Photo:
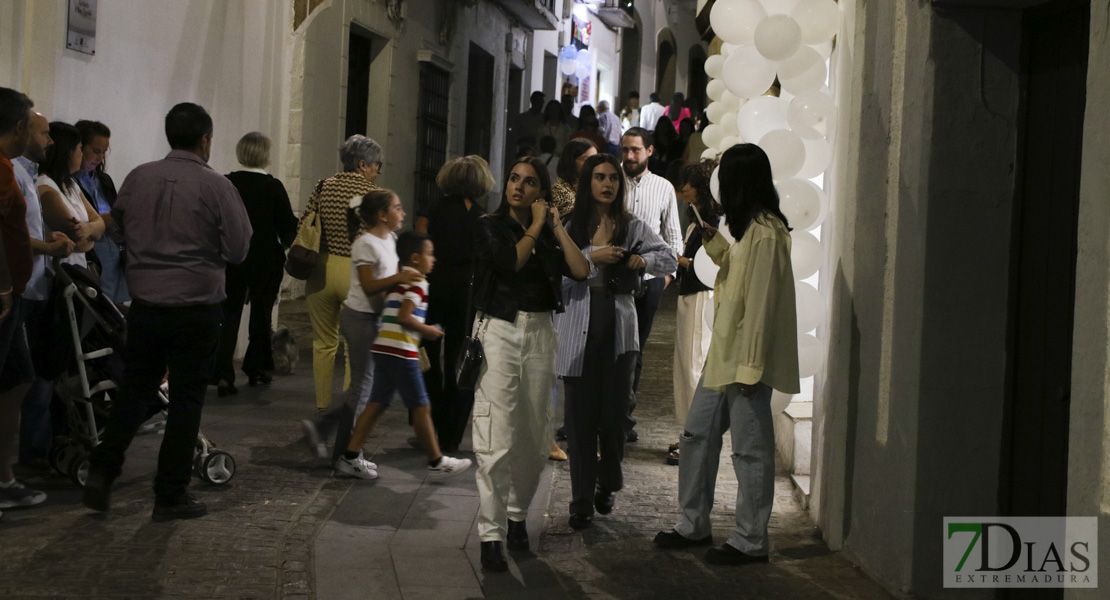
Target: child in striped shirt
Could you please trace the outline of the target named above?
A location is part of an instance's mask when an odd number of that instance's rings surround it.
[[[427,306],[428,282],[423,278],[414,283],[395,285],[387,294],[378,334],[371,349],[375,355],[373,384],[368,405],[359,417],[343,460],[356,460],[376,422],[389,406],[395,393],[399,393],[404,403],[412,412],[412,425],[428,459],[428,468],[432,477],[441,478],[459,474],[467,470],[472,464],[469,459],[459,459],[443,455],[440,450],[432,423],[430,405],[419,364],[418,353],[421,338],[435,340],[443,336],[443,330],[425,323]],[[396,242],[401,271],[415,271],[426,276],[432,269],[435,262],[433,243],[427,235],[415,232],[405,232]]]

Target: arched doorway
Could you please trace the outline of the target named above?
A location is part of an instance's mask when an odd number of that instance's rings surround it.
[[[706,90],[708,79],[704,69],[704,64],[707,57],[705,49],[700,45],[690,47],[689,53],[688,72],[688,84],[686,96],[695,115],[700,111],[705,109],[707,105]]]
[[[674,94],[676,90],[677,48],[673,34],[669,28],[665,28],[657,35],[657,59],[656,82],[656,91],[662,101],[667,102]]]
[[[613,106],[614,110],[619,110],[626,105],[629,92],[636,91],[645,96],[652,90],[640,90],[640,62],[641,58],[642,30],[639,14],[633,9],[631,14],[635,23],[635,27],[622,29],[621,39],[620,75],[618,106]]]

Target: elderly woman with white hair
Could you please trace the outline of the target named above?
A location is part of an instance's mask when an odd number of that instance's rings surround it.
[[[349,137],[340,150],[343,171],[319,182],[311,196],[301,218],[301,222],[315,214],[319,214],[321,230],[319,273],[309,278],[306,286],[308,311],[314,333],[313,348],[313,368],[317,409],[322,412],[331,404],[334,366],[339,340],[339,314],[349,291],[351,264],[350,251],[352,242],[360,227],[358,220],[348,209],[352,197],[361,196],[378,187],[374,183],[382,171],[383,152],[381,146],[372,139],[357,134]],[[344,380],[344,387],[349,386],[350,374],[347,370]]]

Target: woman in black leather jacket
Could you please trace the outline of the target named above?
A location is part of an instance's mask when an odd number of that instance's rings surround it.
[[[589,263],[570,238],[551,204],[551,180],[545,165],[536,158],[521,158],[512,167],[506,181],[502,203],[496,211],[477,220],[474,232],[474,280],[471,291],[476,312],[473,332],[482,343],[485,359],[476,385],[473,415],[473,444],[478,463],[477,476],[480,499],[478,522],[483,568],[495,571],[508,570],[501,545],[506,541],[510,551],[527,551],[528,543],[525,518],[549,452],[552,415],[551,391],[555,383],[556,337],[552,319],[553,311],[563,311],[561,284],[563,275],[580,281],[589,275]]]

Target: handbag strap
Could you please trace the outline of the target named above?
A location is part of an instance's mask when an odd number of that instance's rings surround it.
[[[473,266],[471,270],[470,284],[468,287],[466,315],[467,315],[466,320],[468,327],[467,332],[473,332],[473,328],[472,326],[474,318],[476,315],[473,303],[473,298],[475,293],[476,275],[477,271]],[[480,326],[486,319],[487,315],[485,313],[479,323]]]

